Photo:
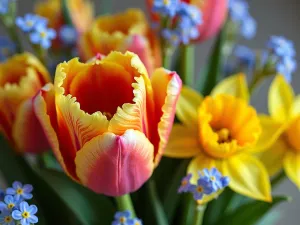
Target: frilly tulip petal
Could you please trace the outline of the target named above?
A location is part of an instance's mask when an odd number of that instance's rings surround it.
[[[197,139],[197,134],[194,130],[178,124],[175,124],[172,129],[170,136],[170,139],[165,150],[164,155],[164,156],[178,158],[188,158],[193,157],[199,154],[201,150],[200,151],[200,147],[199,143]]]
[[[16,116],[16,120],[13,129],[13,138],[16,144],[17,150],[21,152],[24,151],[28,153],[39,153],[43,151],[49,150],[50,147],[40,123],[34,112],[32,99],[28,99],[28,100],[21,104],[20,108]]]
[[[289,118],[291,109],[292,109],[293,104],[294,100],[294,92],[291,86],[290,86],[282,75],[277,75],[271,85],[269,91],[269,102],[268,100],[269,105],[268,106],[270,115],[277,121],[282,123],[286,122]]]
[[[105,194],[111,196],[119,196],[138,189],[151,176],[153,169],[153,145],[148,140],[142,132],[131,130],[127,130],[121,137],[112,133],[106,133],[93,139],[84,146],[77,154],[76,158],[77,174],[83,184],[97,193]]]
[[[292,151],[288,151],[285,155],[283,165],[284,163],[284,169],[287,175],[291,180],[297,187],[300,191],[300,154]]]
[[[212,90],[211,96],[215,96],[219,94],[227,94],[243,99],[248,102],[249,100],[249,92],[246,78],[245,74],[237,74],[224,79]]]
[[[226,160],[222,161],[222,167],[221,171],[223,175],[228,176],[230,179],[229,187],[236,192],[249,197],[252,198],[268,202],[272,202],[271,191],[271,187],[268,174],[265,168],[262,163],[252,156],[245,154],[238,154],[237,156],[231,157]]]
[[[157,132],[152,138],[155,148],[155,156],[156,156],[155,160],[156,166],[160,159],[167,144],[174,120],[176,105],[182,86],[182,82],[177,74],[162,68],[155,70],[155,71],[151,78],[151,82],[152,84],[154,97],[155,107],[155,120],[158,123]]]
[[[176,110],[176,114],[181,122],[185,125],[192,128],[197,129],[198,117],[198,108],[202,102],[203,98],[199,93],[190,88],[186,86],[183,86],[182,89],[177,105]]]

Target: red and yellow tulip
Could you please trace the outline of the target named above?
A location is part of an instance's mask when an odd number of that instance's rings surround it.
[[[270,116],[266,115],[261,115],[260,120],[263,128],[263,132],[260,141],[260,148],[268,149],[260,155],[260,158],[267,168],[271,177],[277,173],[283,168],[285,172],[292,182],[300,189],[300,96],[295,96],[293,89],[286,81],[284,77],[278,74],[271,85],[269,92],[269,110]]]
[[[119,51],[123,52],[130,51],[136,53],[140,58],[146,67],[149,74],[153,74],[154,68],[160,67],[161,63],[159,44],[158,40],[150,30],[144,13],[138,9],[130,9],[125,12],[114,15],[102,16],[99,17],[85,34],[81,37],[79,45],[80,54],[83,59],[87,60],[99,53],[105,55],[109,54],[112,51]]]
[[[45,86],[36,97],[34,101],[35,111],[42,125],[54,152],[58,160],[68,175],[76,181],[98,193],[114,196],[122,195],[137,190],[151,175],[155,167],[159,162],[166,146],[173,122],[175,111],[175,107],[181,88],[181,80],[177,74],[161,68],[156,70],[150,80],[147,71],[137,55],[129,52],[123,54],[119,52],[112,52],[105,58],[84,63],[80,63],[76,58],[58,65],[55,78],[54,85]]]
[[[24,152],[37,153],[44,150],[47,150],[48,145],[41,127],[33,111],[31,98],[36,94],[43,85],[50,81],[50,76],[45,68],[36,57],[28,53],[25,53],[13,56],[5,62],[0,64],[0,130],[6,137],[18,152]]]
[[[204,41],[210,38],[211,38],[218,33],[226,19],[227,15],[228,7],[228,0],[182,0],[180,1],[185,2],[196,6],[201,10],[203,17],[203,22],[199,27],[200,36],[199,37],[196,41],[200,41],[198,42]],[[155,13],[151,12],[153,1],[154,0],[147,0],[147,2],[148,8],[151,14],[150,14],[153,21],[157,21],[160,19],[159,18]]]
[[[230,188],[235,191],[243,195],[253,198],[266,201],[271,201],[271,190],[270,183],[267,171],[261,162],[253,156],[256,144],[261,133],[261,126],[255,109],[248,104],[249,97],[245,76],[240,74],[226,79],[217,85],[210,96],[204,98],[188,87],[184,87],[178,102],[176,113],[183,125],[174,125],[165,154],[167,157],[186,158],[194,157],[188,167],[188,173],[197,174],[197,171],[207,168],[217,167],[225,176],[230,178]]]

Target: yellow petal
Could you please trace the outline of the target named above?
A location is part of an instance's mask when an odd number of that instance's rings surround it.
[[[272,201],[271,192],[271,187],[268,174],[265,168],[261,162],[257,159],[252,156],[245,154],[240,154],[227,159],[223,161],[222,166],[222,173],[230,178],[230,182],[229,185],[231,189],[240,194],[259,200],[270,202]]]
[[[181,122],[182,122],[187,126],[194,128],[198,127],[197,126],[198,120],[198,116],[197,111],[203,99],[203,98],[199,93],[192,89],[186,86],[183,86],[182,89],[181,94],[178,101],[176,109],[176,114]]]
[[[262,132],[256,145],[253,149],[249,150],[252,152],[260,152],[264,151],[272,145],[279,137],[284,131],[287,127],[287,123],[283,124],[276,121],[271,117],[266,115],[261,115],[259,116],[261,127],[262,125]]]
[[[291,111],[291,115],[292,117],[296,117],[296,116],[300,115],[300,95],[298,95],[297,97],[296,95]]]
[[[294,100],[294,93],[292,87],[286,82],[285,78],[281,75],[277,75],[273,82],[272,83],[269,92],[269,98],[268,102],[269,112],[272,117],[276,120],[280,122],[286,122],[286,121],[289,117],[290,111],[292,107]]]
[[[165,151],[163,156],[178,158],[187,158],[195,156],[200,153],[200,146],[198,140],[197,134],[194,130],[178,124],[175,124],[172,129],[171,135]]]
[[[286,144],[285,140],[283,138],[279,138],[278,140],[264,152],[258,155],[258,157],[264,165],[266,168],[269,174],[269,176],[272,176],[279,172],[282,169],[283,165],[283,161],[285,153],[289,150],[289,148]]]
[[[287,175],[291,180],[298,188],[300,191],[300,154],[292,151],[288,151],[284,158],[284,168]]]
[[[245,74],[241,73],[240,74],[234,75],[227,78],[221,81],[212,91],[211,95],[214,96],[218,95],[219,94],[227,94],[249,101],[249,92],[246,78]]]

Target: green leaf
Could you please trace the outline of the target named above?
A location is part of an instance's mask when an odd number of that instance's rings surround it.
[[[209,95],[214,86],[216,85],[220,78],[223,65],[223,46],[225,42],[225,28],[223,28],[223,29],[220,33],[217,38],[211,55],[209,60],[207,70],[206,67],[203,73],[201,73],[200,82],[200,88],[201,92],[204,96]]]
[[[70,8],[68,4],[68,0],[62,0],[62,7],[63,17],[66,23],[67,24],[71,26],[73,26],[73,24],[70,10],[69,10]]]
[[[283,196],[275,196],[272,203],[263,202],[259,201],[255,201],[245,204],[237,209],[237,210],[224,216],[218,221],[217,225],[253,225],[260,221],[273,207],[280,203],[285,201],[289,201],[289,197]]]

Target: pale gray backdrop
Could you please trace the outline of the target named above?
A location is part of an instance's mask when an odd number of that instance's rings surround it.
[[[300,54],[300,34],[299,30],[300,24],[300,0],[249,0],[251,10],[251,14],[255,17],[258,22],[258,34],[253,40],[245,42],[244,43],[254,48],[260,48],[264,47],[266,41],[270,35],[283,35],[295,42],[297,52]],[[272,225],[300,225],[300,194],[297,189],[290,181],[286,180],[275,192],[281,194],[292,196],[293,200],[290,204],[285,203],[276,208],[276,215],[280,215],[281,219],[279,223],[272,223]],[[111,0],[113,3],[113,12],[118,12],[130,7],[137,7],[145,9],[145,0]],[[266,84],[255,94],[253,104],[257,107],[260,112],[266,112],[268,83]],[[196,58],[198,67],[197,71],[201,70],[201,66],[205,64],[205,60],[211,46],[212,41],[208,41],[200,46],[197,51],[197,56]],[[32,10],[32,6],[33,0],[19,0],[19,11],[21,15]],[[295,75],[292,83],[296,93],[300,94],[300,69]],[[108,0],[94,0],[96,11],[100,12],[104,1],[110,1]],[[300,65],[300,59],[298,55],[297,60]],[[270,225],[265,223],[262,225]]]

